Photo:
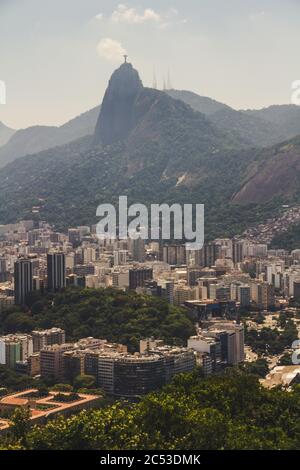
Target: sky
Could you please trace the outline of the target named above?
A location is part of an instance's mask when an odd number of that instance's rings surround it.
[[[292,83],[300,78],[299,46],[300,40],[300,0],[144,0],[138,1],[76,0],[0,0],[0,82],[6,82],[6,104],[0,104],[0,121],[13,128],[23,128],[33,125],[59,125],[101,103],[111,72],[123,62],[122,54],[127,53],[130,61],[139,72],[145,86],[152,86],[154,69],[157,78],[158,88],[162,88],[169,71],[173,88],[193,91],[203,96],[208,96],[225,103],[237,109],[260,108],[275,104],[282,104],[291,102]]]

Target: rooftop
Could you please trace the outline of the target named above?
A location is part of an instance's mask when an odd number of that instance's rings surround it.
[[[0,398],[0,409],[29,406],[31,413],[30,421],[34,424],[44,418],[47,418],[58,413],[65,413],[77,409],[83,409],[98,403],[101,397],[97,395],[93,395],[78,393],[78,399],[70,402],[59,402],[54,400],[57,394],[69,395],[71,393],[50,391],[47,396],[39,398],[31,396],[39,391],[36,388],[20,392]],[[5,419],[0,419],[0,431],[7,430],[10,426],[10,421]]]
[[[272,388],[276,386],[290,386],[298,375],[300,380],[300,365],[294,365],[292,366],[280,366],[274,367],[266,377],[265,379],[260,382],[267,388]]]

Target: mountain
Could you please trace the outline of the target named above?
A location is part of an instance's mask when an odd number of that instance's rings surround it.
[[[15,132],[16,131],[8,127],[1,122],[0,123],[0,147],[6,144]]]
[[[112,143],[109,137],[109,132],[116,133],[112,125],[118,126],[118,119],[124,124],[125,128],[121,130],[119,138],[124,138],[134,124],[132,120],[136,117],[127,115],[126,106],[130,105],[130,101],[135,95],[134,86],[141,87],[140,78],[133,74],[133,94],[131,98],[125,75],[131,66],[127,64],[122,70],[121,82],[126,89],[119,95],[119,84],[114,91],[109,86],[104,101],[104,105],[109,107],[115,118],[106,119],[107,127],[106,131],[101,128],[101,114],[99,115],[100,107],[96,107],[59,127],[49,126],[33,126],[29,128],[17,131],[8,128],[0,123],[0,168],[19,157],[35,153],[71,142],[84,136],[93,134],[96,124],[98,128],[97,137],[95,144],[99,143],[101,133],[106,132],[107,140],[103,139],[106,144]],[[229,133],[238,141],[240,145],[254,147],[265,147],[273,145],[300,134],[300,108],[293,105],[272,106],[262,110],[237,111],[226,105],[210,98],[201,96],[189,91],[181,90],[167,90],[166,93],[173,98],[183,101],[195,110],[207,116],[209,120],[225,133]],[[129,94],[126,99],[123,94],[125,90]],[[119,97],[123,96],[124,102],[119,101]],[[114,103],[118,105],[114,110]]]
[[[255,148],[248,143],[253,138],[251,129],[256,129],[256,140],[264,139],[264,131],[261,127],[270,125],[270,121],[233,110],[227,106],[199,98],[199,102],[205,103],[208,116],[194,109],[177,96],[143,87],[137,71],[129,64],[125,63],[114,72],[109,82],[99,115],[94,133],[60,146],[50,148],[41,152],[20,158],[0,170],[0,224],[26,218],[44,219],[60,228],[97,222],[96,210],[99,203],[117,203],[119,195],[127,195],[130,202],[139,202],[147,204],[160,202],[199,203],[205,204],[205,216],[206,236],[228,236],[239,233],[250,225],[262,221],[278,209],[278,187],[282,198],[297,196],[297,172],[299,143],[297,139],[265,149]],[[77,136],[82,130],[79,117]],[[285,161],[289,162],[289,172],[285,171]],[[272,181],[274,170],[279,174]],[[221,121],[232,122],[226,126]],[[68,125],[74,130],[74,122]]]
[[[105,97],[94,136],[85,137],[63,146],[49,149],[34,155],[23,157],[13,162],[0,171],[0,224],[20,218],[43,218],[61,227],[96,222],[96,209],[99,203],[116,201],[119,195],[127,195],[131,201],[148,203],[155,202],[195,202],[208,204],[208,213],[213,212],[213,219],[218,227],[224,228],[224,222],[234,228],[231,219],[220,217],[220,213],[226,214],[226,205],[232,195],[249,162],[241,157],[244,151],[241,142],[231,134],[220,130],[203,115],[181,101],[174,99],[163,92],[142,87],[133,68],[123,64],[112,76]],[[138,85],[128,99],[128,82]],[[39,214],[32,215],[33,206],[36,213],[38,207]]]
[[[241,137],[246,145],[254,147],[266,147],[282,141],[287,137],[276,124],[265,120],[259,116],[248,115],[230,108],[226,108],[218,111],[210,116],[210,120],[219,128],[225,131],[230,131]]]
[[[135,103],[139,94],[143,87],[138,72],[134,69],[130,63],[125,62],[122,66],[115,71],[110,79],[108,87],[105,93],[95,132],[95,145],[99,144],[100,142],[104,145],[108,145],[127,138],[130,132],[136,124],[135,107]]]
[[[97,117],[99,113],[99,107],[96,107],[91,110],[71,120],[60,127],[50,126],[33,126],[26,129],[16,131],[11,137],[6,144],[0,148],[0,168],[19,157],[40,152],[49,148],[59,146],[77,139],[84,136],[93,134]],[[0,137],[1,135],[1,127],[0,129]]]
[[[208,116],[212,115],[217,112],[224,109],[231,109],[230,107],[222,103],[212,99],[208,97],[204,97],[192,92],[184,90],[178,90],[173,89],[164,91],[174,99],[178,99],[183,101],[187,104],[191,106],[194,110],[198,111]]]
[[[257,164],[248,170],[247,178],[243,183],[240,189],[234,196],[233,201],[236,203],[265,203],[275,198],[280,198],[281,201],[287,203],[300,196],[300,137],[298,137],[261,151],[257,153],[256,158]]]
[[[250,110],[244,111],[245,114],[263,119],[280,128],[281,132],[285,137],[285,139],[289,139],[294,137],[300,134],[300,106],[294,105],[275,105],[259,110]]]
[[[249,113],[235,110],[224,104],[207,97],[203,97],[191,92],[186,91],[168,90],[167,93],[174,98],[179,99],[183,101],[197,111],[201,112],[207,116],[219,129],[233,134],[242,141],[246,145],[253,147],[266,147],[282,141],[290,137],[290,135],[282,132],[280,123],[273,122],[262,115],[258,114],[254,111]],[[296,136],[300,131],[295,133],[291,136]]]

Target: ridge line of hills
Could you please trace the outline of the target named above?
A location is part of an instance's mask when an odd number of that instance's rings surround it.
[[[300,107],[290,105],[255,111],[237,111],[216,101],[185,91],[171,90],[164,92],[143,87],[138,74],[130,64],[123,65],[112,74],[101,108],[97,107],[59,128],[55,128],[55,135],[47,139],[31,139],[27,147],[21,146],[32,155],[23,156],[13,153],[18,159],[0,170],[0,224],[23,218],[45,219],[61,228],[68,226],[95,222],[96,207],[103,202],[114,202],[118,194],[127,194],[130,200],[148,203],[157,202],[204,203],[206,207],[206,236],[234,235],[269,216],[284,204],[300,200],[299,184],[300,174],[300,137],[293,136],[300,133]],[[8,143],[0,148],[0,161],[7,150],[24,138],[25,131],[17,131]],[[44,147],[40,153],[34,150],[35,145]]]
[[[38,125],[16,131],[8,128],[0,123],[0,168],[20,157],[41,152],[50,148],[60,146],[94,133],[95,125],[99,112],[101,106],[98,106],[74,118],[60,126],[42,126]]]
[[[236,110],[227,105],[210,98],[201,96],[193,92],[182,90],[166,90],[165,92],[174,99],[179,99],[203,114],[220,129],[226,132],[231,132],[243,145],[253,147],[268,147],[300,135],[300,107],[295,105],[275,105],[257,110]],[[20,157],[37,153],[50,148],[63,145],[88,135],[93,136],[101,106],[96,106],[60,126],[43,126],[37,125],[18,130],[11,129],[0,122],[0,168]]]

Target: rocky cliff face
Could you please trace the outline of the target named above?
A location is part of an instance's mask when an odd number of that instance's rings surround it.
[[[256,160],[256,172],[248,171],[248,178],[233,198],[233,202],[238,204],[257,203],[262,204],[280,196],[282,200],[288,203],[290,199],[296,196],[299,198],[300,177],[300,136],[275,147],[264,149],[258,153]]]
[[[134,112],[134,104],[139,93],[143,88],[138,72],[128,63],[124,63],[114,72],[111,78],[103,100],[101,110],[96,127],[94,141],[96,145],[100,144],[107,145],[126,139],[136,123]]]

